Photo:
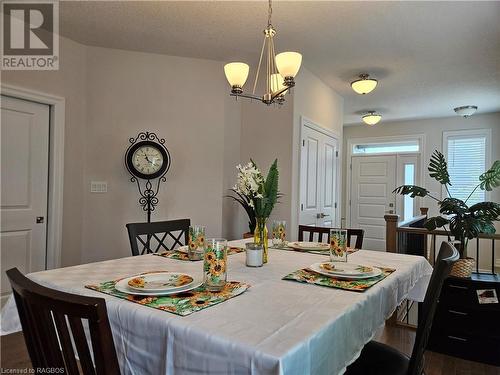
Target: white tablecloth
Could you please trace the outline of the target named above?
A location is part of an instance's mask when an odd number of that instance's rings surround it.
[[[347,365],[356,359],[361,349],[405,297],[422,300],[432,268],[423,257],[362,250],[348,256],[351,262],[396,268],[395,272],[363,293],[342,290],[281,280],[287,274],[325,258],[320,255],[270,249],[269,263],[261,268],[246,268],[244,253],[229,256],[229,279],[246,282],[252,285],[247,292],[223,303],[183,317],[136,304],[84,288],[88,284],[152,270],[171,270],[201,274],[202,262],[184,262],[151,255],[126,258],[29,274],[30,278],[43,285],[68,292],[105,298],[122,373],[139,375],[182,374],[342,374]],[[12,297],[2,312],[2,335],[20,329]],[[237,240],[232,245],[242,244]]]

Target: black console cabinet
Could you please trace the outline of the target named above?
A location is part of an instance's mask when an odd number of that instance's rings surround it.
[[[429,350],[469,360],[500,366],[500,304],[479,304],[477,290],[495,289],[497,297],[500,298],[500,275],[480,274],[473,274],[470,279],[450,277],[446,280],[440,297],[434,321],[428,346]]]

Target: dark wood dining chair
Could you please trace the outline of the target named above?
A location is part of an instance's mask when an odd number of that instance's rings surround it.
[[[119,366],[104,299],[75,295],[43,287],[24,276],[16,267],[6,272],[12,288],[19,315],[28,352],[34,369],[38,369],[37,373],[52,373],[56,369],[65,374],[111,375],[120,374]],[[82,321],[87,321],[90,333],[91,350],[87,338]],[[79,363],[75,357],[74,346],[79,358]]]
[[[175,220],[146,223],[132,223],[126,224],[130,242],[132,254],[134,256],[157,252],[160,250],[171,250],[177,247],[185,245],[188,243],[189,228],[190,224],[190,219],[179,219]]]
[[[317,234],[318,236],[318,242],[323,242],[323,236],[326,235],[326,242],[329,242],[330,233],[330,229],[336,229],[334,228],[323,227],[303,225],[299,225],[298,241],[304,241],[304,233],[309,233],[308,241],[314,241],[314,235]],[[361,249],[362,247],[364,235],[364,230],[360,229],[342,228],[347,230],[347,246],[351,248],[352,237],[356,237],[354,248]]]
[[[410,358],[397,350],[387,345],[374,341],[370,341],[363,349],[358,359],[348,367],[345,374],[350,375],[359,375],[363,374],[378,375],[419,375],[423,374],[424,364],[424,353],[426,348],[439,298],[443,284],[450,272],[453,264],[460,257],[458,252],[450,243],[444,242],[441,245],[437,262],[434,267],[421,310],[421,314],[418,325],[412,354]]]

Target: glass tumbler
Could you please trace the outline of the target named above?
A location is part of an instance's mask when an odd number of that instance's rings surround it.
[[[330,258],[332,262],[337,261],[343,262],[347,262],[347,230],[339,229],[330,229]]]
[[[280,220],[274,220],[272,226],[272,241],[273,247],[281,247],[285,246],[286,242],[286,221]]]
[[[204,263],[203,267],[205,288],[209,291],[221,291],[225,286],[227,279],[227,239],[215,239],[210,239],[205,241]]]
[[[197,225],[193,225],[189,227],[188,246],[188,256],[191,261],[200,260],[203,258],[205,243],[205,226]]]

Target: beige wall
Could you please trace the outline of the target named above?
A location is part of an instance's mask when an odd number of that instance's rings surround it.
[[[275,207],[269,220],[278,219],[290,222],[291,208],[292,137],[293,115],[293,101],[291,96],[287,94],[286,102],[281,107],[267,106],[262,103],[254,101],[246,101],[242,106],[241,151],[242,164],[248,162],[251,157],[266,176],[274,159],[278,158],[279,178],[279,191],[284,194],[280,201]],[[248,231],[247,221],[245,216],[244,229]]]
[[[64,202],[62,264],[69,265],[131,255],[125,227],[126,222],[145,221],[145,215],[137,204],[138,195],[136,186],[130,182],[123,161],[129,138],[144,130],[154,131],[165,138],[173,160],[166,184],[162,185],[159,195],[160,204],[153,216],[153,220],[189,217],[193,222],[207,225],[208,236],[232,235],[235,230],[233,216],[238,207],[222,197],[233,183],[234,165],[239,163],[241,106],[229,98],[222,63],[214,61],[174,57],[84,46],[62,37],[60,70],[51,72],[7,71],[2,76],[2,82],[60,96],[66,97]],[[90,194],[91,180],[108,181],[108,194]]]
[[[445,118],[384,123],[384,121],[372,127],[364,125],[354,126],[349,126],[344,128],[344,155],[347,155],[347,143],[350,138],[358,138],[392,136],[401,135],[425,134],[425,154],[423,158],[424,168],[424,179],[422,185],[432,192],[441,192],[440,185],[428,175],[427,168],[430,157],[432,153],[436,149],[442,151],[443,131],[463,130],[474,129],[491,129],[491,160],[490,165],[496,160],[500,160],[500,113],[492,113],[490,114],[478,114],[466,119],[456,116]],[[435,202],[426,198],[422,204],[422,206],[430,208],[430,214],[435,215],[438,211]],[[491,201],[500,202],[500,189],[496,189],[491,193],[489,198]],[[482,258],[484,262],[488,261],[489,247]],[[345,187],[344,192],[349,188],[348,181],[344,180]],[[344,172],[345,172],[349,161],[344,162]],[[500,228],[499,222],[497,223],[497,232]],[[471,251],[475,250],[474,245],[471,245]],[[346,198],[346,194],[344,194],[344,203]],[[487,263],[481,262],[484,266]],[[348,207],[345,203],[343,207]]]
[[[83,207],[82,200],[83,190],[85,154],[86,114],[86,47],[61,36],[60,41],[60,69],[56,71],[2,71],[1,82],[46,93],[64,97],[66,101],[64,180],[64,192],[62,250],[61,261],[63,265],[70,265],[79,264],[81,260]]]
[[[87,81],[88,111],[86,142],[83,237],[82,262],[128,256],[130,252],[125,226],[127,222],[145,221],[145,215],[137,204],[138,195],[136,186],[129,181],[129,176],[123,164],[123,156],[128,144],[128,138],[143,130],[153,131],[166,139],[166,145],[172,155],[172,166],[158,196],[160,202],[153,216],[154,221],[190,217],[193,223],[207,225],[207,236],[221,236],[223,230],[227,234],[228,228],[222,226],[223,208],[229,216],[231,207],[223,206],[223,197],[229,179],[223,174],[229,170],[228,163],[238,152],[240,114],[238,104],[227,102],[228,88],[223,74],[222,63],[211,61],[91,47],[88,51]],[[103,180],[108,182],[108,194],[90,194],[89,189],[90,180]]]

